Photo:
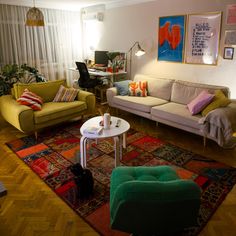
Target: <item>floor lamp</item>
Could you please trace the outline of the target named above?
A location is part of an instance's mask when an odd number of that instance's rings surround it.
[[[132,71],[132,52],[133,48],[137,45],[138,50],[136,51],[135,55],[139,57],[140,56],[144,55],[145,53],[145,52],[141,47],[139,43],[139,42],[136,41],[129,50],[128,53],[130,53],[130,62],[129,60],[130,64],[130,80],[132,77],[131,73]]]

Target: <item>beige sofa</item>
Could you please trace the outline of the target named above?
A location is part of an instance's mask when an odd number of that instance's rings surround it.
[[[202,90],[206,89],[210,92],[214,93],[214,90],[218,89],[222,90],[225,95],[229,98],[229,88],[222,86],[217,86],[169,79],[153,77],[139,74],[135,76],[134,81],[142,81],[146,80],[148,83],[148,97],[123,96],[119,95],[118,96],[116,87],[113,87],[107,90],[107,99],[109,106],[130,112],[149,119],[159,122],[187,131],[203,136],[205,138],[213,139],[223,146],[227,140],[223,140],[224,144],[218,141],[219,138],[209,132],[206,132],[206,127],[202,127],[204,122],[201,114],[191,115],[186,105],[193,100]],[[229,107],[235,112],[236,110],[236,104],[232,105],[230,103]],[[236,126],[235,122],[232,126]],[[223,107],[218,109],[224,109]]]
[[[66,80],[56,80],[58,81],[53,81],[38,83],[24,84],[16,83],[13,88],[12,95],[5,95],[0,98],[0,107],[1,113],[4,119],[19,130],[26,133],[35,132],[36,136],[39,129],[51,126],[68,120],[74,118],[88,114],[95,114],[95,98],[94,94],[82,90],[78,90],[78,94],[74,102],[52,102],[55,96],[61,85],[66,86]],[[36,111],[32,110],[29,106],[19,104],[16,99],[20,97],[23,92],[26,88],[30,91],[37,94],[43,99],[42,110]]]

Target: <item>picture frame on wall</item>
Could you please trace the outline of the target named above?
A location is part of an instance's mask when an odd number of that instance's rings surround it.
[[[234,48],[232,47],[225,47],[224,50],[223,58],[226,59],[232,60],[233,58],[234,52]]]
[[[225,45],[236,45],[236,30],[226,30],[225,33]]]
[[[184,54],[185,32],[185,28],[186,16],[184,15],[179,15],[177,16],[171,16],[159,17],[158,41],[158,53],[157,57],[158,61],[180,62],[180,63],[184,61]]]
[[[219,45],[221,29],[221,24],[222,12],[212,12],[214,13],[192,14],[188,15],[187,26],[187,30],[186,28],[187,33],[185,63],[194,64],[217,65],[218,56],[219,52]]]

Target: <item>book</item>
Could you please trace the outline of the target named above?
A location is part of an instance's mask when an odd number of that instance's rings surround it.
[[[86,130],[85,128],[83,132],[86,134],[94,134],[98,135],[102,133],[103,127],[89,126],[91,127],[87,127]]]

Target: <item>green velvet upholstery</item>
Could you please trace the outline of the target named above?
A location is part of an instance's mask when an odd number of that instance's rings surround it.
[[[27,133],[34,132],[42,128],[48,127],[68,120],[74,118],[84,115],[91,115],[95,114],[95,94],[87,92],[82,90],[78,90],[78,94],[74,102],[52,102],[55,96],[61,85],[66,85],[66,80],[58,80],[56,81],[51,81],[39,83],[23,84],[18,83],[14,85],[12,91],[13,95],[5,95],[0,98],[0,110],[2,115],[4,119],[21,131]],[[43,99],[42,110],[38,111],[33,111],[29,106],[21,105],[15,100],[20,97],[23,92],[26,88],[32,92],[36,93],[38,95]]]
[[[197,217],[200,205],[200,189],[196,183],[190,180],[184,180],[179,178],[171,166],[157,166],[155,167],[118,167],[113,170],[111,178],[110,195],[110,208],[111,228],[125,232],[143,235],[162,234],[180,231],[184,228],[196,225]]]

